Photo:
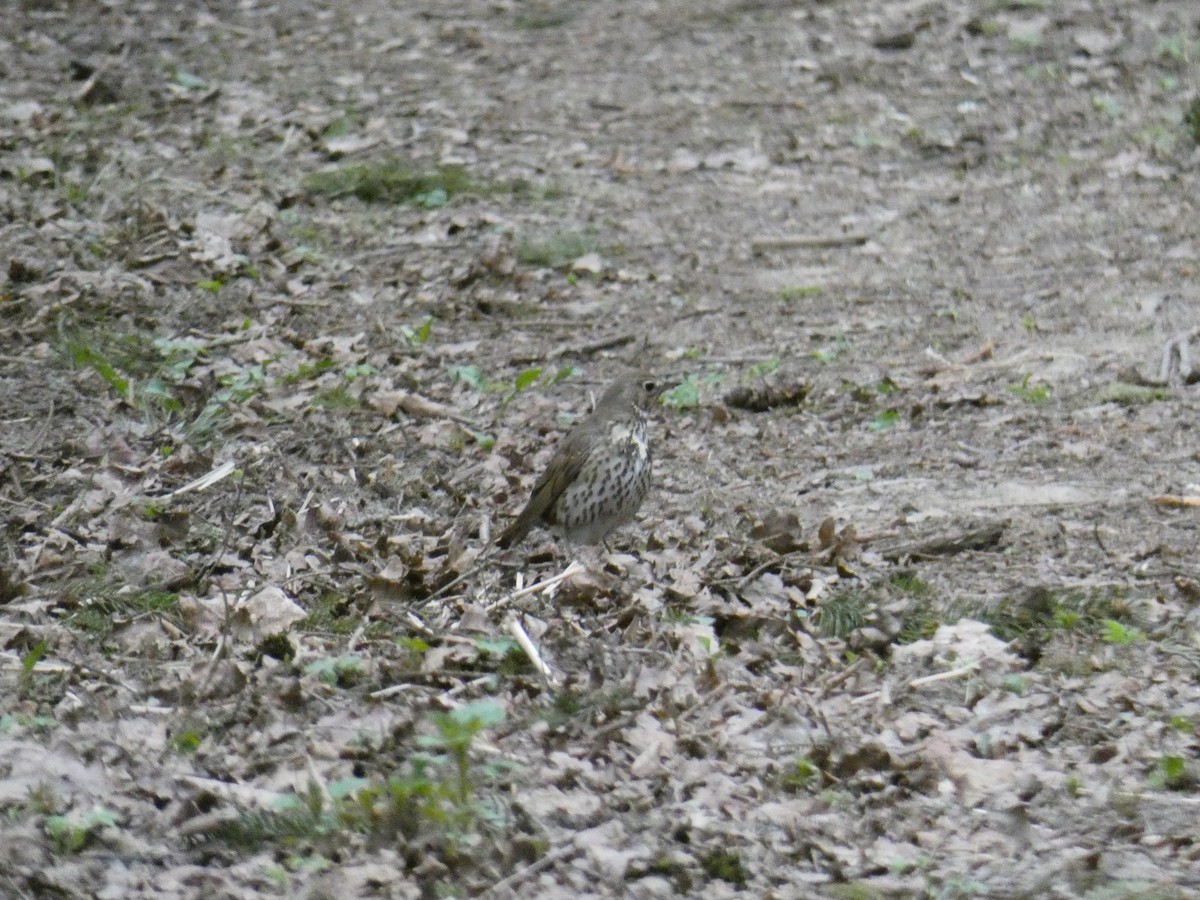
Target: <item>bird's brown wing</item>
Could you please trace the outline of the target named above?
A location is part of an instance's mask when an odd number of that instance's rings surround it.
[[[537,522],[545,518],[559,498],[580,472],[586,459],[589,436],[586,429],[578,428],[569,433],[558,448],[534,487],[528,502],[515,521],[509,525],[497,540],[497,545],[504,549],[522,540]]]

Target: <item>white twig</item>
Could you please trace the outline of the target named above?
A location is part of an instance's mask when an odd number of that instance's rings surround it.
[[[507,604],[523,596],[553,587],[565,580],[585,571],[585,567],[577,562],[572,562],[563,572],[545,580],[514,591],[491,604],[484,606],[485,611],[491,611]]]
[[[553,683],[557,680],[552,671],[542,658],[538,650],[519,621],[517,615],[510,615],[506,623],[508,631],[514,636],[524,652],[539,672],[547,682]]]
[[[911,681],[904,685],[905,688],[914,688],[948,679],[961,677],[974,671],[980,667],[982,661],[976,660],[961,667],[918,678]],[[881,691],[876,691],[853,698],[850,702],[852,705],[870,702],[880,696]]]
[[[166,497],[172,497],[193,491],[201,491],[226,478],[235,470],[237,464],[232,460],[228,460],[208,473],[169,493]]]

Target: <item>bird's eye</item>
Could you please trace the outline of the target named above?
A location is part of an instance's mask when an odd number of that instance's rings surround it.
[[[656,382],[652,380],[645,380],[642,385],[644,392],[648,394],[652,394],[656,393],[658,386]]]

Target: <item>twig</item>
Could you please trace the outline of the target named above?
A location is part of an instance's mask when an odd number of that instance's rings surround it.
[[[1192,495],[1159,495],[1150,499],[1155,505],[1170,508],[1195,508],[1200,507],[1200,496]]]
[[[170,498],[193,491],[202,491],[222,480],[235,471],[236,463],[232,460],[228,460],[206,474],[163,496]]]
[[[516,615],[510,615],[506,623],[508,631],[513,635],[522,649],[538,671],[549,684],[555,684],[557,680],[549,666],[545,662],[542,657],[518,619]]]
[[[958,668],[915,679],[903,686],[907,688],[914,688],[948,679],[962,677],[981,667],[981,660],[976,660]],[[853,705],[869,702],[879,697],[882,691],[876,691],[854,698],[849,702]]]
[[[757,254],[775,250],[802,249],[817,249],[859,245],[866,243],[869,237],[866,233],[849,232],[841,235],[788,235],[776,237],[759,237],[752,240],[752,251]]]
[[[484,611],[491,611],[501,607],[523,596],[552,587],[569,578],[586,571],[585,567],[581,564],[573,561],[564,571],[559,574],[515,591],[484,607]]]
[[[573,842],[565,846],[553,850],[534,862],[497,882],[489,888],[485,896],[498,894],[500,892],[510,890],[522,881],[562,860],[569,858],[578,852],[578,848]]]

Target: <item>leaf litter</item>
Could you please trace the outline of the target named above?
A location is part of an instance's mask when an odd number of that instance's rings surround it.
[[[1185,363],[1195,325],[1181,302],[1197,251],[1187,239],[1196,149],[1178,123],[1189,20],[1182,0],[1136,9],[1066,4],[1052,20],[1031,9],[881,15],[868,4],[728,11],[709,4],[591,5],[548,16],[468,3],[456,25],[417,6],[364,4],[296,22],[291,6],[238,9],[230,22],[186,11],[20,9],[9,21],[0,203],[8,210],[0,304],[4,545],[0,571],[4,834],[0,883],[17,895],[124,896],[744,895],[749,896],[1187,896],[1198,890],[1194,818],[1200,691],[1190,495],[1199,481],[1185,426],[1197,413]],[[573,551],[548,539],[524,557],[497,557],[483,547],[588,395],[633,363],[680,371],[681,391],[655,416],[656,488],[637,522],[561,580]],[[1147,391],[1112,390],[1161,360],[1178,362]],[[456,173],[410,187],[402,173]],[[354,178],[323,194],[311,177]]]

